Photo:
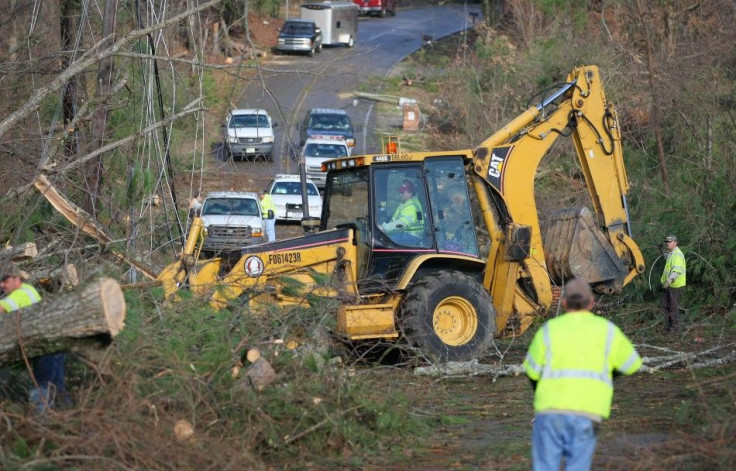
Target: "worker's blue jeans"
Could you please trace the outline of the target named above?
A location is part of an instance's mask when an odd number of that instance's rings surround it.
[[[69,403],[69,398],[65,382],[65,369],[66,353],[57,353],[59,354],[44,355],[33,359],[33,373],[38,387],[31,390],[29,396],[29,400],[37,413],[43,413],[46,409],[56,407],[66,407]]]
[[[276,240],[275,226],[275,222],[276,222],[275,218],[271,218],[273,219],[266,219],[264,220],[265,224],[265,230],[268,241],[268,242],[272,242]]]
[[[559,471],[562,458],[565,458],[565,471],[576,471],[589,470],[591,467],[597,439],[594,421],[589,418],[572,414],[542,413],[535,416],[532,435],[532,466],[534,471]]]

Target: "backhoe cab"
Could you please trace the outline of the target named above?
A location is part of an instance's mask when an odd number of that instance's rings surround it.
[[[220,260],[195,261],[196,234],[192,235],[182,260],[161,274],[169,295],[186,279],[194,292],[212,294],[212,304],[219,308],[244,295],[252,303],[302,303],[307,293],[341,298],[336,332],[348,339],[391,339],[402,336],[422,354],[437,361],[464,360],[480,356],[496,334],[518,335],[552,306],[553,290],[571,276],[585,279],[600,292],[615,293],[645,269],[642,256],[631,236],[626,198],[629,185],[624,168],[617,117],[612,105],[606,101],[598,69],[590,66],[574,69],[565,83],[474,149],[445,152],[402,152],[397,148],[383,154],[345,157],[326,162],[328,173],[319,232],[292,239],[242,248],[240,259],[223,279],[219,279]],[[544,230],[540,227],[534,195],[534,178],[538,165],[554,141],[561,136],[572,137],[594,208],[564,208]],[[303,290],[294,294],[295,280]]]

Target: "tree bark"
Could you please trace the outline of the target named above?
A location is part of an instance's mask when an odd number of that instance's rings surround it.
[[[28,242],[20,245],[7,247],[1,250],[0,251],[0,260],[9,260],[16,262],[26,260],[34,257],[38,254],[36,244],[32,242]]]
[[[72,288],[78,285],[79,281],[76,268],[73,264],[66,264],[59,267],[55,267],[39,271],[36,269],[27,281],[35,286],[41,285],[45,291],[53,292],[68,288]]]
[[[112,85],[112,79],[114,60],[112,55],[99,60],[96,90],[96,96],[99,101],[93,114],[92,123],[91,148],[96,149],[104,145],[107,132],[107,108],[106,100],[100,99],[107,96]],[[84,176],[87,188],[87,194],[82,207],[94,218],[96,214],[100,180],[102,175],[102,155],[90,161],[85,167]],[[115,43],[114,39],[117,8],[117,0],[106,0],[102,26],[103,48],[108,49]]]
[[[72,76],[62,89],[62,100],[63,120],[66,136],[63,143],[65,156],[68,162],[77,152],[76,144],[77,140],[77,132],[71,129],[72,124],[75,120],[76,114],[77,102],[76,98],[78,89],[76,76]],[[60,0],[60,33],[62,49],[61,58],[61,66],[63,70],[69,68],[71,53],[74,48],[73,41],[73,22],[74,8],[72,0]]]
[[[652,99],[651,108],[651,121],[652,129],[656,137],[660,169],[665,193],[668,197],[670,193],[669,179],[665,152],[663,135],[660,123],[660,102],[658,90],[658,85],[656,81],[656,70],[653,33],[650,22],[647,18],[651,18],[652,14],[650,10],[645,10],[642,0],[636,0],[635,5],[641,22],[645,37],[650,91],[650,95]]]
[[[22,359],[60,352],[73,352],[96,361],[117,334],[123,329],[126,311],[125,300],[120,286],[115,280],[104,278],[91,283],[76,291],[57,297],[45,300],[20,310],[0,315],[0,365],[15,362]]]

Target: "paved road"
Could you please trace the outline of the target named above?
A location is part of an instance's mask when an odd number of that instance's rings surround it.
[[[386,76],[393,66],[409,54],[420,48],[424,34],[437,39],[467,28],[475,10],[458,5],[399,10],[395,17],[377,18],[361,18],[355,48],[325,46],[313,59],[302,55],[278,55],[262,64],[260,79],[248,83],[237,103],[242,108],[257,107],[266,109],[278,124],[275,139],[274,162],[270,164],[262,162],[238,164],[238,169],[243,172],[259,174],[294,173],[298,170],[293,156],[298,152],[299,140],[295,124],[302,120],[307,110],[312,107],[345,108],[354,124],[364,129],[357,136],[356,154],[376,153],[381,143],[371,135],[373,111],[373,102],[369,100],[355,100],[352,93],[366,83],[378,83]]]

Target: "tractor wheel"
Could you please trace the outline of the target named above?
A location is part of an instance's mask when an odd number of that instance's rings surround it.
[[[442,362],[451,361],[464,361],[479,357],[489,346],[496,329],[495,311],[491,296],[479,282],[464,273],[453,271],[441,271],[435,274],[424,277],[409,288],[401,308],[401,327],[408,342],[422,354],[434,361]]]

